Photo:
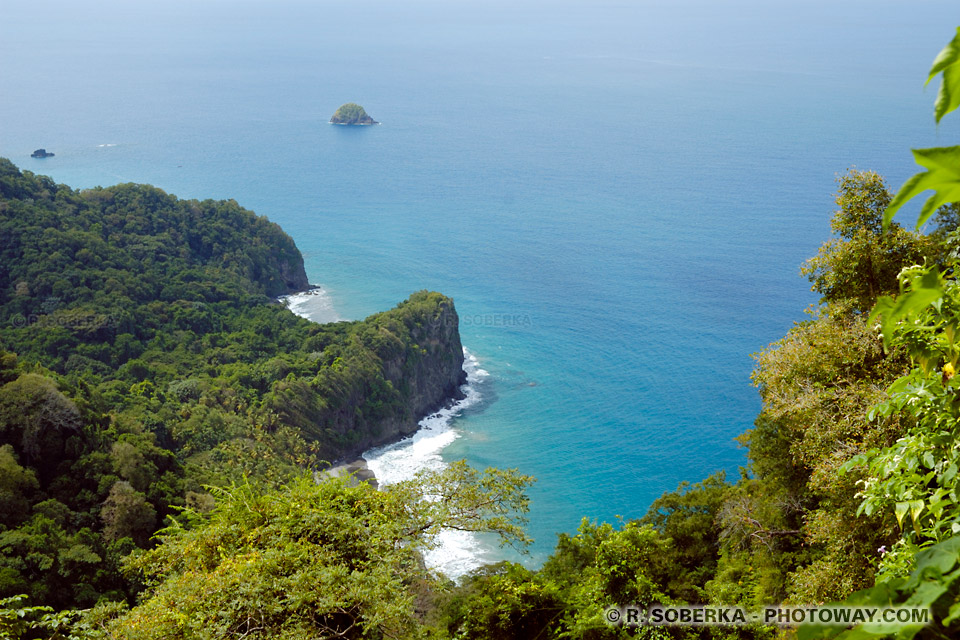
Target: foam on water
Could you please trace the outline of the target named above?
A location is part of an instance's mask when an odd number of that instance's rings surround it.
[[[278,300],[286,305],[295,314],[321,324],[335,322],[343,320],[333,307],[332,300],[328,292],[323,287],[316,287],[309,290],[279,297]]]
[[[480,367],[477,358],[464,349],[464,369],[467,374],[467,381],[461,388],[465,398],[422,419],[419,424],[419,430],[410,437],[399,442],[369,450],[363,456],[381,484],[386,485],[410,479],[420,470],[441,470],[445,465],[440,453],[460,436],[454,427],[455,419],[467,408],[475,405],[482,399],[478,388],[482,380],[490,375]],[[486,547],[476,534],[459,531],[442,531],[434,541],[435,547],[425,554],[425,560],[428,566],[441,571],[451,578],[457,578],[489,561],[493,561],[492,550]]]

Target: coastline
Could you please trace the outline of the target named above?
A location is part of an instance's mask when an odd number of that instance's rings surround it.
[[[365,481],[378,488],[411,479],[422,470],[442,470],[446,466],[441,453],[461,435],[452,424],[465,410],[480,403],[483,397],[480,388],[490,374],[480,366],[479,360],[463,347],[465,382],[458,387],[455,394],[444,399],[418,419],[413,430],[381,445],[349,452],[318,473],[326,473],[338,476],[353,472],[357,482]],[[424,554],[426,565],[441,571],[454,580],[488,562],[496,560],[475,533],[449,530],[439,534],[434,541],[434,547]],[[309,290],[277,298],[294,313],[311,321],[324,323],[342,321],[330,302],[328,292],[321,286],[313,286]]]
[[[277,301],[284,305],[296,315],[320,324],[326,324],[345,320],[336,313],[329,292],[321,286],[311,284],[308,289],[302,291],[284,295],[277,297]]]
[[[413,478],[419,471],[430,470],[439,471],[446,467],[442,452],[461,435],[453,423],[466,410],[479,404],[484,399],[480,389],[490,374],[481,367],[477,358],[464,347],[464,369],[467,374],[467,382],[460,387],[464,398],[421,419],[416,432],[396,442],[367,450],[363,455],[369,468],[376,476],[381,487]],[[456,579],[487,563],[497,561],[495,545],[486,544],[478,533],[444,529],[433,541],[433,548],[426,550],[423,556],[428,567],[442,571],[450,579]]]
[[[379,364],[388,383],[406,388],[404,406],[373,421],[365,422],[363,428],[353,422],[353,408],[336,407],[332,418],[346,426],[341,430],[342,440],[337,446],[330,446],[324,451],[326,468],[339,465],[362,456],[366,450],[393,444],[416,433],[425,418],[453,407],[466,396],[463,387],[468,377],[463,365],[464,355],[456,322],[457,317],[452,301],[435,292],[434,299],[444,301],[438,316],[422,319],[409,328],[411,341],[423,343],[425,348],[415,347],[411,361],[404,350],[380,356]],[[343,321],[334,308],[329,294],[324,287],[314,285],[302,291],[276,297],[277,301],[296,315],[320,324],[329,324]],[[363,401],[364,391],[354,388],[348,401],[355,405]]]
[[[352,476],[348,484],[355,487],[364,481],[375,489],[379,489],[379,483],[373,471],[369,469],[367,461],[362,457],[360,457],[351,462],[334,465],[322,471],[317,472],[316,476],[339,477]]]
[[[361,459],[369,463],[368,455],[372,452],[376,452],[402,444],[412,439],[427,426],[428,421],[439,416],[446,417],[454,417],[465,407],[460,404],[466,400],[466,394],[462,389],[470,383],[464,383],[457,391],[457,395],[449,396],[426,412],[417,419],[413,428],[372,446],[362,446],[349,449],[341,456],[330,462],[326,470],[344,466]]]

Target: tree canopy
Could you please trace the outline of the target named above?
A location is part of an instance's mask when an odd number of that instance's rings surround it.
[[[78,191],[0,161],[0,433],[0,506],[0,578],[0,598],[28,595],[31,602],[62,608],[91,606],[101,599],[134,601],[139,586],[120,571],[120,560],[133,549],[153,546],[152,536],[181,507],[208,508],[214,501],[207,487],[224,486],[247,475],[267,484],[280,483],[349,453],[399,425],[413,425],[431,402],[456,389],[462,354],[452,300],[436,293],[418,292],[393,309],[363,321],[319,325],[297,317],[272,296],[308,286],[300,253],[281,228],[231,202],[181,200],[150,186],[132,184]]]
[[[216,491],[217,505],[210,511],[186,510],[175,525],[160,533],[161,543],[154,549],[130,557],[128,567],[142,573],[149,586],[140,604],[104,625],[107,635],[114,638],[190,638],[194,637],[309,638],[414,637],[419,627],[417,601],[438,578],[425,569],[420,553],[432,544],[432,538],[444,528],[497,533],[506,542],[522,544],[525,539],[521,526],[528,502],[524,491],[531,479],[516,473],[490,469],[481,473],[458,461],[440,472],[425,473],[379,492],[363,482],[351,487],[342,477],[318,482],[308,474],[274,490],[247,481]]]

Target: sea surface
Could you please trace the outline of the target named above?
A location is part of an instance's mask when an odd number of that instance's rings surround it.
[[[438,290],[455,298],[471,372],[468,401],[424,423],[431,428],[398,447],[370,453],[371,466],[387,481],[457,458],[534,475],[528,532],[536,539],[525,561],[534,567],[551,552],[558,532],[574,533],[582,518],[606,521],[641,516],[660,494],[723,469],[734,480],[747,459],[733,438],[749,429],[761,405],[750,380],[751,355],[783,335],[816,299],[797,270],[829,236],[836,176],[852,166],[878,170],[896,187],[915,171],[908,148],[956,144],[960,137],[955,115],[936,128],[931,114],[937,83],[922,87],[931,61],[960,23],[956,1],[609,0],[418,0],[353,3],[297,0],[34,1],[6,3],[0,11],[0,156],[76,187],[143,181],[188,198],[231,198],[280,224],[297,241],[318,294],[295,303],[318,321],[357,318],[391,307],[418,289]],[[430,562],[456,576],[483,561],[516,556],[481,537],[444,538]],[[340,127],[326,124],[337,107],[348,100],[361,103],[380,126]],[[29,157],[40,146],[57,155],[42,160]]]

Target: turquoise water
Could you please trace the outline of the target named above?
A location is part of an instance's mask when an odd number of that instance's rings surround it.
[[[435,289],[455,297],[464,343],[487,373],[480,400],[453,425],[461,436],[442,452],[481,465],[512,466],[537,477],[531,514],[535,562],[553,547],[556,531],[573,531],[583,516],[604,520],[641,515],[658,494],[723,468],[735,476],[745,457],[732,438],[749,428],[760,404],[749,380],[752,354],[785,333],[814,299],[797,268],[828,236],[835,175],[852,165],[879,170],[896,186],[914,171],[908,148],[952,143],[959,139],[956,122],[932,125],[933,88],[921,89],[931,58],[952,36],[957,18],[955,2],[769,2],[643,1],[330,3],[326,2],[180,1],[127,3],[36,2],[5,6],[0,24],[0,156],[74,186],[148,181],[182,197],[232,198],[281,224],[302,250],[311,282],[323,285],[340,317],[357,318],[391,306],[416,289]],[[346,100],[360,102],[382,126],[345,129],[325,121]],[[37,146],[57,153],[44,161],[28,158]]]

